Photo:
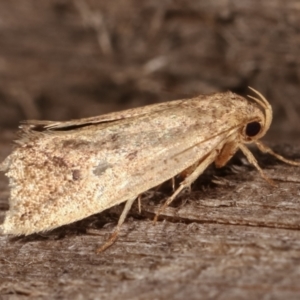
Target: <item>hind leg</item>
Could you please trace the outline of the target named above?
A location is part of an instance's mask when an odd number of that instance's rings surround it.
[[[117,226],[115,227],[114,231],[108,241],[106,241],[104,245],[102,245],[98,250],[97,248],[97,253],[103,252],[104,251],[112,245],[116,240],[121,229],[121,227],[125,220],[128,213],[131,208],[134,201],[135,201],[136,197],[134,198],[126,201],[126,202],[125,206],[119,219],[118,222]]]

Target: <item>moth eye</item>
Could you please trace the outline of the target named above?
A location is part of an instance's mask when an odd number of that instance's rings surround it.
[[[245,132],[248,137],[252,137],[257,135],[260,132],[261,128],[261,124],[258,122],[251,122],[246,125]]]

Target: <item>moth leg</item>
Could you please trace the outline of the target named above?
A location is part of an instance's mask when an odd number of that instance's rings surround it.
[[[141,193],[138,197],[138,209],[140,215],[141,213],[141,201],[142,195]]]
[[[132,205],[136,198],[132,198],[134,199],[127,200],[125,206],[119,219],[117,225],[108,241],[102,246],[98,249],[97,248],[97,253],[103,252],[113,244],[117,238],[120,231],[121,227],[125,220],[128,213],[132,206]]]
[[[251,152],[245,145],[241,144],[240,143],[239,147],[248,160],[259,172],[262,177],[270,184],[274,186],[276,186],[275,182],[272,179],[268,178],[258,164],[257,160],[255,158]]]
[[[289,160],[280,155],[276,153],[270,148],[259,141],[255,141],[255,143],[260,151],[264,153],[267,153],[275,157],[279,160],[288,164],[296,166],[300,166],[300,162],[296,162],[296,161]]]
[[[171,181],[172,179],[172,189],[174,193],[175,190],[175,177],[172,177]]]
[[[221,150],[221,151],[218,155],[215,160],[215,164],[217,168],[220,168],[224,166],[232,157],[236,152],[238,148],[238,144],[236,141],[232,141],[226,143]]]
[[[171,203],[178,195],[182,190],[186,188],[190,188],[191,185],[203,172],[215,159],[217,155],[217,151],[213,151],[207,155],[199,164],[193,171],[193,172],[181,182],[179,187],[177,189],[158,210],[154,218],[154,224],[156,223],[159,216],[167,206],[171,204]]]

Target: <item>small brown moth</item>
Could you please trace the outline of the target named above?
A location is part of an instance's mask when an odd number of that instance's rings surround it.
[[[269,183],[273,183],[265,175],[252,154],[244,144],[255,143],[262,152],[270,153],[283,162],[300,167],[300,163],[287,160],[262,144],[259,140],[268,130],[272,120],[272,108],[266,99],[258,92],[252,89],[260,98],[249,96],[253,101],[248,100],[231,92],[221,93],[174,101],[137,108],[90,118],[62,122],[40,121],[26,121],[20,127],[20,139],[16,141],[17,146],[0,166],[0,170],[5,171],[9,179],[9,185],[11,189],[9,202],[10,208],[1,227],[3,234],[25,235],[49,230],[87,217],[126,201],[126,203],[113,236],[100,250],[103,250],[113,243],[135,199],[144,192],[188,169],[188,175],[173,194],[157,212],[155,220],[163,209],[172,202],[181,191],[190,186],[205,169],[214,161],[217,167],[223,167],[239,148],[249,160]]]

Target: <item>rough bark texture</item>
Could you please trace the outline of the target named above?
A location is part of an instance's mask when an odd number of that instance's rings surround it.
[[[0,293],[5,298],[13,295],[17,297],[34,296],[45,298],[88,299],[195,299],[204,298],[233,299],[261,299],[266,296],[275,299],[298,299],[300,294],[299,280],[300,272],[300,243],[299,186],[300,182],[299,169],[276,162],[272,159],[257,155],[261,164],[268,175],[279,185],[275,188],[270,186],[258,176],[257,172],[237,158],[224,169],[218,170],[211,168],[195,183],[192,193],[184,195],[171,207],[167,208],[157,224],[153,226],[151,219],[161,200],[167,197],[168,191],[155,192],[144,197],[141,215],[135,207],[128,218],[116,243],[104,253],[96,254],[95,250],[108,239],[122,208],[120,206],[72,225],[62,227],[47,234],[16,238],[0,236],[1,251],[0,256]],[[1,208],[6,209],[7,190],[1,180]],[[299,153],[299,148],[279,148],[281,153],[293,157],[292,153]]]
[[[155,1],[120,0],[108,1],[27,0],[27,1],[0,1],[0,160],[10,153],[15,128],[21,119],[34,118],[60,120],[94,115],[134,106],[229,89],[246,95],[248,84],[263,93],[270,101],[274,109],[274,122],[268,136],[276,151],[285,156],[300,159],[299,126],[299,85],[300,7],[298,1],[220,1]],[[275,188],[268,185],[242,156],[237,156],[223,169],[210,168],[194,185],[191,193],[182,194],[172,207],[167,208],[156,225],[152,224],[153,213],[171,192],[168,185],[145,195],[142,204],[142,214],[138,213],[136,204],[124,225],[117,243],[99,256],[94,252],[109,236],[122,210],[120,206],[72,225],[63,227],[46,234],[15,238],[0,236],[0,299],[17,299],[26,297],[72,299],[263,299],[300,299],[300,239],[299,168],[289,166],[253,151],[262,168],[279,185]],[[8,207],[8,190],[6,177],[0,173],[0,223]]]

